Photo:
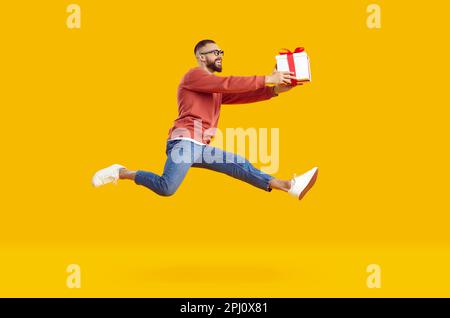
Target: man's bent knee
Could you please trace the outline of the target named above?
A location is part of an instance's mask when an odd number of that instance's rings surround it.
[[[166,183],[161,189],[159,193],[162,196],[172,196],[177,191],[178,185],[172,184],[168,184]]]

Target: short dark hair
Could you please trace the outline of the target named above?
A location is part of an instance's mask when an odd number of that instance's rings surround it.
[[[194,49],[194,54],[196,55],[198,51],[199,50],[206,45],[210,43],[216,43],[215,41],[208,39],[204,39],[206,40],[202,40],[197,43]]]

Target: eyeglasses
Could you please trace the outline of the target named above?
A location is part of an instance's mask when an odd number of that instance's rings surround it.
[[[222,50],[211,50],[213,51],[203,52],[199,53],[202,54],[207,54],[214,53],[215,56],[224,55],[224,51]]]

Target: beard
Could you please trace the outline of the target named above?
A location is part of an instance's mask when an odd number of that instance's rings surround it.
[[[222,63],[218,64],[218,61],[222,62],[222,59],[217,59],[207,64],[207,67],[212,70],[216,72],[222,72]]]

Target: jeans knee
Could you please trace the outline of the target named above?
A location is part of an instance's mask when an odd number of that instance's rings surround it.
[[[167,196],[165,197],[171,196],[175,193],[178,187],[177,185],[169,183],[163,183],[163,186],[162,186],[159,194],[162,196]]]

